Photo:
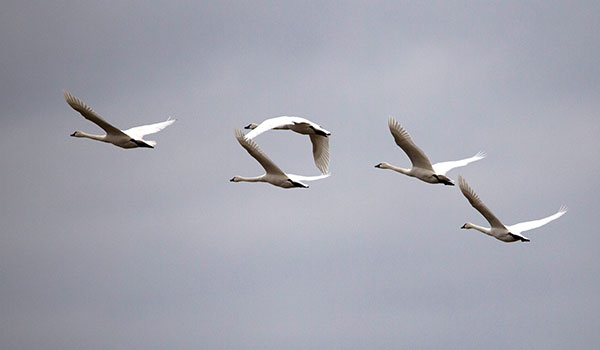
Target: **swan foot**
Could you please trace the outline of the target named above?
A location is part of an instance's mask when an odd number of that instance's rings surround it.
[[[323,131],[315,128],[314,126],[310,125],[309,126],[317,136],[318,135],[326,137],[330,135],[330,134]]]
[[[526,242],[530,242],[530,240],[526,238],[519,236],[513,234],[509,232],[508,234],[512,237],[519,241]]]
[[[138,140],[136,140],[132,138],[130,141],[135,143],[138,147],[147,148],[154,148],[154,147],[142,141]]]
[[[453,186],[455,185],[450,179],[443,175],[439,175],[433,174],[433,176],[438,182],[448,186]]]

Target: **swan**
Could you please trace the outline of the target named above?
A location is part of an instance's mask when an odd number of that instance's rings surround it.
[[[146,135],[155,133],[174,123],[176,119],[169,119],[163,122],[135,127],[122,131],[107,122],[102,118],[81,100],[63,89],[64,99],[71,107],[80,113],[83,117],[97,125],[105,131],[107,135],[95,135],[86,133],[82,131],[76,131],[69,136],[78,137],[83,137],[105,142],[109,143],[122,148],[135,148],[139,147],[152,148],[156,145],[155,141],[144,140],[143,137]]]
[[[557,219],[566,213],[568,208],[561,206],[558,212],[550,216],[537,220],[519,223],[508,226],[503,225],[499,219],[488,209],[479,197],[460,175],[458,179],[460,190],[473,207],[483,215],[490,224],[491,228],[479,226],[468,222],[463,225],[460,229],[475,229],[504,242],[513,242],[518,241],[529,242],[530,239],[522,235],[522,232],[534,229],[542,226],[552,221]]]
[[[235,136],[239,143],[246,149],[248,153],[256,159],[261,165],[265,169],[266,173],[260,176],[248,178],[249,177],[236,176],[229,180],[232,182],[265,182],[284,188],[292,188],[296,187],[307,188],[309,187],[301,181],[312,181],[328,177],[331,174],[326,174],[318,176],[302,176],[284,173],[277,165],[268,158],[253,140],[247,139],[242,131],[238,129],[235,129]]]
[[[281,116],[268,119],[259,124],[251,123],[244,128],[253,130],[246,135],[247,139],[252,139],[264,132],[272,129],[281,130],[291,130],[304,135],[309,135],[312,144],[313,156],[315,164],[322,174],[328,173],[329,159],[329,141],[328,137],[331,133],[315,123],[304,118],[292,116]]]
[[[475,156],[461,160],[436,163],[432,165],[430,161],[423,151],[417,146],[413,142],[408,132],[390,115],[387,123],[397,145],[402,148],[412,162],[412,168],[408,169],[397,167],[385,162],[375,165],[376,168],[385,169],[390,169],[409,176],[417,178],[425,182],[433,184],[442,183],[445,185],[455,186],[451,179],[444,175],[453,168],[464,166],[472,162],[485,158],[486,154],[483,152],[478,152]]]

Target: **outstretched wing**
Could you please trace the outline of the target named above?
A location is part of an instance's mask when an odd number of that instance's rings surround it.
[[[142,139],[146,135],[156,133],[169,126],[177,120],[175,119],[168,118],[166,121],[153,124],[145,125],[131,128],[124,131],[126,134],[135,139]]]
[[[277,128],[286,128],[294,125],[294,119],[298,119],[298,118],[286,116],[279,116],[281,117],[276,117],[265,120],[262,122],[254,129],[247,134],[246,133],[246,138],[251,139],[269,130]]]
[[[323,129],[318,125],[304,118],[292,116],[281,116],[268,119],[262,122],[246,135],[246,138],[252,139],[268,130],[275,129],[289,129],[296,125],[303,125],[306,129],[311,128],[315,130],[315,134],[309,134],[312,144],[313,156],[315,164],[320,171],[324,174],[327,173],[329,164],[329,144],[328,137],[320,134],[329,134],[329,132]]]
[[[235,134],[236,138],[241,145],[246,149],[248,153],[252,156],[258,161],[268,174],[278,174],[282,175],[287,176],[276,164],[269,159],[253,140],[247,139],[242,131],[238,129],[235,129]]]
[[[542,219],[525,222],[519,223],[512,225],[506,227],[513,233],[519,234],[522,232],[534,229],[542,226],[552,221],[557,219],[566,213],[569,210],[565,206],[561,206],[558,212],[552,215]]]
[[[313,156],[315,164],[320,171],[324,174],[328,173],[328,168],[330,159],[329,152],[329,139],[327,136],[323,136],[315,134],[310,134],[309,136],[312,143]]]
[[[411,161],[413,165],[413,167],[417,167],[427,169],[434,171],[430,161],[423,151],[418,147],[414,143],[411,138],[408,132],[390,115],[388,119],[388,124],[390,131],[393,136],[396,143],[407,155]]]
[[[458,179],[460,189],[463,194],[467,199],[471,205],[485,217],[492,227],[501,228],[506,228],[501,222],[485,205],[479,197],[460,175]]]
[[[459,167],[465,166],[470,163],[482,159],[486,157],[485,152],[479,151],[475,156],[468,158],[460,160],[454,161],[450,161],[437,163],[432,166],[436,175],[444,175],[452,169]]]
[[[66,102],[74,109],[80,113],[83,117],[99,126],[101,128],[108,134],[113,135],[122,135],[127,136],[120,130],[107,122],[102,118],[81,100],[63,89],[63,95]]]

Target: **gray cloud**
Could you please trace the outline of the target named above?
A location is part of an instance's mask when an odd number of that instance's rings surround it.
[[[353,348],[589,348],[599,344],[596,295],[600,292],[595,210],[598,206],[599,135],[598,4],[594,2],[544,3],[505,2],[501,4],[459,3],[399,4],[395,2],[283,4],[274,2],[162,3],[135,2],[96,3],[62,2],[9,2],[0,15],[1,113],[0,256],[0,343],[2,348]],[[235,141],[232,129],[279,115],[301,115],[331,130],[332,177],[311,184],[309,190],[285,190],[261,184],[230,184],[232,175],[259,175],[263,170]],[[406,167],[410,162],[393,141],[386,124],[387,115],[395,115],[434,162],[465,157],[485,149],[489,158],[449,173],[451,179],[463,175],[492,210],[507,224],[544,217],[566,203],[571,211],[561,219],[528,234],[531,244],[504,244],[475,232],[458,229],[466,221],[485,223],[455,188],[428,185],[407,177],[373,168],[380,160]],[[63,102],[61,89],[67,89],[122,129],[177,116],[179,121],[156,136],[155,150],[128,150],[67,136],[75,130],[99,131]],[[317,175],[305,137],[275,130],[255,140],[286,172]]]

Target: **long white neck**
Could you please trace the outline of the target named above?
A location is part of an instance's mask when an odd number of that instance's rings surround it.
[[[237,182],[265,182],[264,175],[262,176],[254,177],[250,177],[236,176],[234,181]]]
[[[100,141],[102,141],[106,142],[106,135],[99,135],[89,134],[82,131],[79,131],[73,136],[77,137],[81,137],[88,138]]]
[[[394,166],[390,164],[387,164],[381,167],[385,169],[390,169],[397,172],[407,175],[412,176],[411,172],[410,174],[410,169],[407,169]]]
[[[489,228],[477,225],[471,223],[467,223],[465,226],[465,228],[470,229],[475,229],[481,232],[486,234],[491,235],[491,228]]]

